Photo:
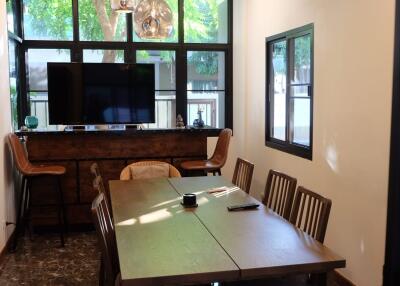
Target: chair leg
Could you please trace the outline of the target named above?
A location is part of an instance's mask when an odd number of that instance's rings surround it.
[[[60,193],[62,205],[63,221],[65,229],[65,233],[68,233],[68,222],[67,218],[66,209],[64,201],[64,198],[61,185],[61,179],[59,176],[58,181],[58,187],[60,191]]]
[[[16,248],[17,248],[18,238],[21,226],[21,221],[24,214],[25,198],[26,187],[27,179],[25,176],[22,176],[20,190],[19,207],[16,213],[16,225],[14,235],[13,243],[11,248],[11,252],[15,252]]]
[[[33,240],[33,229],[32,224],[30,219],[31,211],[31,189],[32,179],[28,179],[26,184],[26,188],[25,195],[26,193],[25,200],[25,206],[24,215],[29,234],[29,238],[32,242]]]
[[[219,176],[223,175],[221,173],[221,169],[218,169],[217,172]]]
[[[99,271],[99,286],[104,286],[105,282],[104,284],[105,277],[104,272],[105,271],[104,266],[104,261],[103,254],[101,254],[101,257]]]
[[[64,241],[64,231],[66,219],[65,218],[65,214],[64,201],[61,186],[61,181],[59,176],[58,175],[56,179],[57,181],[57,186],[59,198],[58,199],[58,220],[60,235],[61,245],[63,248],[65,244]],[[62,218],[63,216],[63,220]]]

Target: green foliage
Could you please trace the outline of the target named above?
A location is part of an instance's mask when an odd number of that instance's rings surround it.
[[[17,99],[17,91],[15,86],[13,85],[11,86],[10,87],[10,93],[11,105],[12,123],[14,130],[18,129],[18,118]]]
[[[310,65],[311,53],[311,38],[310,34],[305,36],[301,37],[295,39],[295,67],[296,69],[300,69],[301,67],[308,66]]]
[[[221,5],[221,0],[184,0],[184,7],[185,19],[184,23],[185,35],[185,42],[206,43],[212,43],[218,42],[219,16],[218,12],[220,3]]]
[[[72,39],[72,0],[24,0],[25,5],[28,9],[29,21],[35,34],[47,38],[60,40],[63,39]],[[226,0],[185,0],[185,42],[208,43],[213,43],[218,42],[219,16],[220,5],[226,5]],[[116,34],[114,39],[106,39],[102,29],[92,0],[79,0],[79,14],[80,36],[81,40],[94,41],[112,40],[123,41],[126,39],[126,20],[121,18],[126,15],[119,15]],[[188,63],[194,65],[198,74],[209,75],[215,75],[218,71],[218,54],[211,52],[199,52],[188,58]],[[173,12],[178,10],[178,0],[166,0]],[[171,62],[175,60],[169,52],[163,52],[162,56],[165,62]],[[109,17],[112,13],[109,0],[106,0],[104,4]],[[173,38],[177,38],[178,28],[178,18],[175,22],[175,29]],[[123,56],[121,53],[117,53],[117,57]],[[143,51],[142,56],[146,56]]]
[[[59,40],[65,40],[72,39],[72,0],[25,0],[24,2],[26,14],[25,15],[27,24],[30,25],[35,34],[44,38]]]
[[[80,40],[95,41],[101,41],[105,40],[110,41],[126,41],[126,15],[119,15],[118,20],[117,27],[115,35],[113,39],[105,39],[98,17],[97,13],[92,0],[79,0],[79,14],[80,36]],[[109,0],[105,0],[105,8],[107,12],[108,17],[110,17],[112,13],[111,9],[111,5]],[[38,1],[44,1],[42,0],[35,0]]]
[[[218,73],[218,52],[192,52],[190,57],[188,57],[188,62],[194,66],[196,70],[197,73],[203,75],[214,75]]]

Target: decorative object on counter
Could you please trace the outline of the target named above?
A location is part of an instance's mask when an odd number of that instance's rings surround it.
[[[36,129],[38,126],[38,118],[34,116],[26,116],[25,119],[25,124],[28,129]]]
[[[22,127],[21,125],[20,131],[29,131],[28,126],[27,128],[24,124]]]
[[[176,128],[180,129],[184,129],[185,127],[185,125],[182,117],[181,114],[178,114],[177,118],[176,119]]]
[[[199,128],[203,128],[204,126],[204,122],[202,118],[202,112],[203,112],[200,108],[198,111],[198,118],[194,120],[193,125],[195,127]]]

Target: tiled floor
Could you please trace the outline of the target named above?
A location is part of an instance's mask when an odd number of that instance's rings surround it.
[[[0,286],[27,285],[39,286],[54,285],[76,285],[85,286],[98,285],[97,279],[98,275],[99,259],[100,255],[97,248],[97,238],[94,233],[69,233],[67,238],[65,247],[61,249],[58,235],[37,235],[32,243],[28,238],[20,239],[16,253],[6,255],[0,266]]]
[[[69,233],[66,242],[65,248],[60,248],[58,235],[37,235],[33,242],[26,238],[20,240],[18,246],[16,253],[6,255],[0,266],[0,286],[6,286],[29,285],[35,286],[60,285],[72,285],[87,286],[98,285],[98,275],[99,259],[100,255],[97,249],[97,241],[95,233]],[[234,285],[244,285],[295,286],[310,285],[301,277],[293,279],[274,279],[267,282],[249,283],[239,283]],[[328,286],[338,286],[329,280]]]

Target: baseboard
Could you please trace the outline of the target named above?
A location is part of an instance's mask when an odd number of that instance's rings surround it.
[[[6,255],[9,250],[11,246],[11,244],[14,238],[15,232],[15,227],[11,234],[7,240],[7,241],[4,247],[0,252],[0,264],[2,264]]]
[[[340,286],[356,286],[351,281],[346,278],[337,271],[334,271],[332,277],[335,283]]]

